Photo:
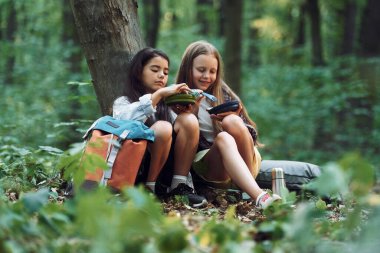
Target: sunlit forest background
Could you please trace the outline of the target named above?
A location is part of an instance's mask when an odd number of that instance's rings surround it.
[[[216,0],[197,0],[181,1],[167,0],[163,1],[138,1],[141,29],[147,45],[159,48],[168,53],[171,59],[170,82],[173,83],[183,51],[190,42],[201,39],[210,41],[219,49],[225,62],[226,77],[229,83],[236,86],[251,115],[258,125],[261,141],[266,145],[262,152],[265,159],[279,159],[302,160],[320,164],[336,159],[348,151],[357,151],[375,164],[379,164],[380,123],[379,100],[379,24],[372,13],[379,11],[377,1],[319,1],[319,5],[313,5],[314,1],[243,1],[241,11],[241,40],[231,40],[241,48],[236,52],[236,46],[228,42],[229,31],[236,29],[223,25],[228,1]],[[13,1],[1,0],[0,5],[0,55],[1,117],[0,132],[0,143],[33,146],[53,146],[65,150],[73,143],[80,141],[81,134],[90,121],[101,115],[91,84],[91,78],[75,32],[74,22],[69,4],[64,1]],[[240,74],[226,62],[233,57],[241,58]]]
[[[160,48],[169,54],[171,59],[170,82],[173,83],[183,51],[190,42],[201,39],[209,41],[217,46],[224,58],[228,83],[240,86],[239,92],[251,115],[257,123],[261,140],[266,145],[262,152],[265,159],[279,159],[302,160],[318,164],[337,159],[346,152],[356,150],[373,162],[379,164],[380,123],[379,90],[379,24],[370,13],[379,11],[377,1],[330,1],[320,0],[318,5],[313,6],[313,1],[243,1],[241,12],[241,40],[235,42],[242,46],[239,52],[227,42],[230,28],[223,25],[227,5],[221,0],[197,0],[181,1],[168,0],[164,1],[138,1],[141,31],[148,46]],[[31,146],[52,146],[65,149],[73,143],[80,141],[81,134],[90,121],[101,115],[91,84],[91,78],[77,38],[71,8],[65,1],[13,1],[1,0],[0,5],[0,49],[1,123],[0,128],[1,144],[15,144]],[[237,69],[230,69],[226,61],[237,56],[241,59],[240,73],[235,73]]]
[[[74,171],[77,158],[64,151],[79,150],[84,132],[94,120],[102,115],[86,61],[76,32],[72,10],[68,0],[0,0],[0,252],[136,252],[249,252],[295,252],[375,252],[378,248],[378,231],[380,220],[380,190],[375,188],[374,172],[380,177],[380,42],[380,1],[376,0],[183,0],[137,0],[141,33],[147,46],[160,48],[171,57],[169,82],[173,83],[183,53],[188,44],[197,40],[207,40],[218,48],[224,60],[225,79],[241,97],[258,128],[260,141],[265,145],[260,151],[264,159],[298,160],[320,165],[324,173],[314,185],[315,194],[308,203],[302,199],[295,209],[295,195],[283,207],[272,212],[255,214],[243,222],[252,208],[247,211],[236,203],[227,210],[221,208],[196,211],[183,208],[192,215],[169,211],[164,215],[156,200],[136,188],[131,187],[125,192],[126,198],[111,198],[108,192],[102,191],[69,201],[64,198],[62,192],[68,180],[62,176],[61,169],[69,167]],[[323,197],[343,195],[345,202],[325,202]],[[216,213],[220,214],[224,223],[215,218]]]

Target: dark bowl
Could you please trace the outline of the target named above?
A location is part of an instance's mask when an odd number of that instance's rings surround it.
[[[237,100],[233,100],[216,106],[208,109],[206,110],[211,114],[218,114],[226,112],[233,112],[238,110],[239,106],[239,101]]]

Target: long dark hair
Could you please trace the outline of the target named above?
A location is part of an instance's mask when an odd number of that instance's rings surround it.
[[[123,95],[128,97],[130,102],[134,102],[138,101],[140,97],[150,92],[148,92],[143,84],[141,79],[144,67],[152,58],[157,57],[161,57],[167,60],[169,66],[170,62],[169,58],[163,51],[148,47],[139,51],[131,60],[128,66],[128,75],[123,91]],[[169,109],[161,100],[155,109],[157,110],[156,117],[161,120],[172,121],[169,113]],[[146,124],[150,125],[153,124],[152,120],[148,119]]]

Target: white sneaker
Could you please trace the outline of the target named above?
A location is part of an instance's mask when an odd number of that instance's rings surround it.
[[[269,206],[271,205],[276,201],[278,201],[282,199],[279,195],[275,194],[272,195],[272,196],[268,193],[266,192],[262,192],[258,197],[256,201],[256,206],[261,209],[265,209]]]

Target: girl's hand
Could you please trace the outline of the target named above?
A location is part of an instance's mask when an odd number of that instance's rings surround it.
[[[163,99],[171,95],[173,95],[179,93],[186,93],[190,92],[190,88],[188,87],[186,83],[180,83],[182,84],[177,84],[161,88],[156,91],[152,94],[152,102],[153,106],[155,106]]]
[[[179,114],[185,112],[192,113],[196,115],[198,114],[200,102],[205,97],[202,95],[203,91],[199,89],[191,89],[189,93],[191,94],[198,93],[196,100],[194,104],[182,105],[179,104],[171,106],[172,110],[177,114]]]
[[[210,117],[214,120],[222,121],[224,118],[225,117],[229,115],[234,114],[238,116],[239,116],[242,109],[242,106],[239,102],[239,107],[236,111],[232,111],[216,114],[211,114]]]
[[[188,87],[186,83],[182,83],[180,84],[176,84],[163,88],[162,88],[157,91],[160,91],[163,99],[171,95],[173,95],[179,93],[187,93],[191,91],[189,87]]]

